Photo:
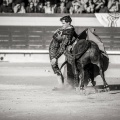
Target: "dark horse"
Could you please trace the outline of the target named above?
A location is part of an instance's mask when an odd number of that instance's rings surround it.
[[[76,88],[78,87],[79,89],[83,91],[84,89],[85,75],[87,70],[90,79],[93,85],[94,87],[95,85],[94,77],[98,75],[98,73],[101,77],[103,81],[104,89],[107,91],[109,91],[109,87],[105,79],[104,71],[108,68],[108,62],[110,61],[107,61],[107,67],[105,68],[106,63],[105,65],[104,61],[105,57],[101,50],[100,50],[98,46],[95,42],[89,40],[81,39],[83,40],[78,40],[74,47],[73,48],[72,52],[70,52],[66,50],[65,56],[66,54],[67,61],[68,62],[72,65],[74,76],[74,84]],[[70,63],[70,58],[73,61],[71,62]],[[66,62],[64,63],[63,64],[67,63]]]

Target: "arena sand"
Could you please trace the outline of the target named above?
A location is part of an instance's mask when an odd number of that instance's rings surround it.
[[[118,73],[119,75],[119,65],[115,65],[111,66],[108,73],[106,73],[106,79],[109,85],[110,85],[111,91],[109,92],[103,92],[95,93],[94,95],[94,90],[91,86],[91,85],[86,89],[87,91],[87,95],[80,95],[79,93],[72,89],[67,89],[59,91],[52,91],[52,89],[57,83],[56,77],[53,73],[51,69],[50,65],[36,64],[21,64],[15,63],[17,64],[5,63],[0,63],[1,64],[0,75],[0,120],[120,120],[120,79]],[[100,77],[99,76],[96,80],[98,89],[101,90],[102,81]]]

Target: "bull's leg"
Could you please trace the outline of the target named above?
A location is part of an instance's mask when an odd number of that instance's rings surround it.
[[[91,64],[90,63],[86,72],[88,77],[88,82],[89,80],[92,84],[94,88],[96,84],[96,82],[94,80],[94,65]]]
[[[81,82],[79,82],[80,91],[81,90],[85,89],[84,88],[84,70],[82,70],[81,75]]]
[[[78,87],[79,81],[79,74],[77,72],[74,76],[74,86],[75,88]]]
[[[79,81],[79,76],[78,72],[74,74],[74,87],[76,91],[79,91],[79,83],[80,79]]]
[[[84,77],[85,79],[84,74],[85,76],[84,67],[82,63],[81,74],[81,78],[79,84],[80,92],[81,94],[85,94],[84,83]]]
[[[80,79],[81,77],[80,81],[82,82],[79,82],[79,86],[82,91],[84,88],[84,72],[83,63],[81,66],[81,75]]]
[[[98,91],[96,87],[96,81],[94,81],[94,72],[93,70],[90,74],[90,79],[94,89],[95,89],[95,93],[99,92]]]
[[[103,79],[103,83],[105,91],[110,91],[109,86],[106,81],[105,78],[105,77],[102,65],[100,63],[98,64],[99,68],[101,77]]]
[[[90,79],[93,86],[94,88],[96,84],[96,81],[94,81],[94,68],[93,67],[91,68]]]
[[[76,90],[77,90],[79,80],[79,76],[77,68],[76,62],[75,60],[72,64],[72,69],[74,76],[74,82],[73,80],[74,84],[73,82],[74,85],[73,85]]]

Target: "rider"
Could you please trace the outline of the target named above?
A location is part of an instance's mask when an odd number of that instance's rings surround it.
[[[75,40],[75,38],[76,40],[78,36],[77,33],[76,33],[74,28],[71,24],[72,20],[70,16],[65,16],[61,18],[60,17],[61,24],[62,22],[62,27],[56,30],[53,36],[53,38],[49,47],[49,53],[50,57],[51,65],[55,74],[57,74],[58,81],[60,89],[63,85],[64,81],[60,70],[58,66],[58,59],[65,51],[68,46],[73,44]]]

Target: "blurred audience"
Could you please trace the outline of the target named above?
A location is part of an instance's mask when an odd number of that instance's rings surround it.
[[[12,5],[13,1],[11,0],[3,0],[3,1],[0,7],[0,12],[3,13],[13,13],[13,10]]]
[[[98,13],[109,13],[109,11],[107,7],[107,6],[104,5],[106,4],[102,4],[99,9]]]
[[[74,13],[78,14],[83,13],[84,9],[85,10],[83,5],[80,1],[76,1],[74,0],[72,3],[72,5],[69,11],[71,13],[69,14],[74,14]]]
[[[93,1],[94,0],[91,0],[87,1],[85,5],[85,9],[86,13],[94,13],[95,11],[95,5]]]
[[[55,8],[56,9],[54,13],[67,13],[67,10],[65,6],[65,2],[61,2],[60,4],[61,5]]]
[[[71,8],[73,4],[72,3],[73,0],[66,0],[65,4],[66,2],[66,8],[68,14],[70,10],[70,8]]]
[[[54,7],[52,6],[50,1],[46,1],[45,3],[44,10],[45,8],[45,13],[49,14],[53,14],[54,12],[55,5]]]
[[[0,0],[0,13],[44,13],[48,14],[59,13],[67,13],[74,14],[91,13],[107,13],[120,12],[120,0]]]
[[[118,2],[118,12],[120,12],[120,0]]]
[[[108,12],[108,9],[106,5],[105,7],[106,3],[105,0],[93,0],[95,7],[95,13],[104,12],[102,13],[106,12],[104,13]]]
[[[45,13],[45,9],[44,8],[43,3],[38,3],[38,5],[36,7],[36,13]]]
[[[118,6],[119,2],[118,0],[109,0],[108,3],[108,9],[110,13],[117,12],[119,11],[118,7],[119,8]]]
[[[35,11],[34,2],[33,4],[32,0],[29,0],[29,2],[26,8],[26,13],[34,13]]]

